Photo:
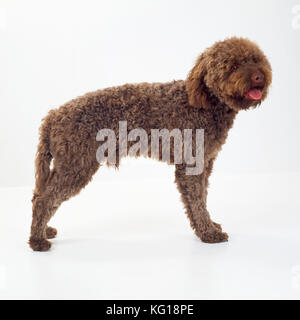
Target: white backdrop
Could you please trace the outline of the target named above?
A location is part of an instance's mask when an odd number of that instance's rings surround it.
[[[248,37],[258,43],[269,58],[273,68],[274,78],[269,97],[258,110],[241,113],[216,164],[215,172],[291,172],[300,170],[299,132],[300,20],[300,1],[232,1],[155,0],[147,1],[134,0],[122,1],[34,1],[0,0],[0,168],[0,186],[33,186],[33,164],[41,118],[51,109],[59,106],[69,100],[88,91],[128,82],[153,81],[166,81],[185,78],[198,54],[216,41],[234,35]],[[133,163],[126,161],[131,179],[138,178],[137,172],[153,177],[160,176],[171,169],[163,165],[139,161]]]
[[[300,175],[299,129],[300,23],[300,1],[241,0],[184,0],[34,1],[0,0],[0,267],[0,299],[90,299],[244,299],[300,299],[300,258],[299,251],[300,199],[299,195]],[[52,241],[53,247],[48,254],[34,253],[27,244],[31,220],[31,200],[34,181],[34,162],[40,122],[50,109],[58,106],[77,96],[96,89],[131,82],[160,82],[185,78],[198,54],[217,41],[234,35],[248,37],[258,43],[269,58],[273,68],[273,83],[268,99],[257,110],[241,112],[216,163],[208,198],[208,208],[214,221],[222,224],[223,230],[229,233],[229,242],[212,245],[203,243],[192,234],[174,183],[173,167],[150,160],[125,160],[118,173],[104,167],[98,172],[94,182],[77,197],[64,203],[49,225],[58,228],[58,237]]]

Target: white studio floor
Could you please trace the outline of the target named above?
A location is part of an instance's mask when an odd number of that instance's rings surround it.
[[[32,252],[27,243],[31,219],[31,188],[0,188],[1,211],[0,216],[0,299],[300,299],[300,205],[299,188],[300,174],[278,174],[226,175],[215,173],[212,178],[208,204],[213,219],[223,225],[223,229],[230,234],[229,242],[215,245],[201,243],[194,235],[185,216],[171,170],[160,179],[126,179],[121,167],[119,174],[110,169],[102,182],[100,174],[79,196],[62,205],[50,225],[58,228],[58,238],[54,240],[51,251],[47,253]]]

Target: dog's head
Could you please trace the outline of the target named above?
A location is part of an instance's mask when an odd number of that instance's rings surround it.
[[[266,98],[272,78],[271,67],[265,55],[256,44],[247,39],[234,37],[217,43],[207,49],[199,56],[194,67],[190,72],[186,81],[186,86],[189,99],[189,104],[197,107],[210,108],[212,103],[217,99],[235,110],[239,110],[257,106]]]

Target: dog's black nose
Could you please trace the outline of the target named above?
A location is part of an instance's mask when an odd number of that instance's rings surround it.
[[[252,82],[253,86],[263,86],[265,83],[265,79],[264,74],[259,71],[257,71],[253,73],[251,77]]]

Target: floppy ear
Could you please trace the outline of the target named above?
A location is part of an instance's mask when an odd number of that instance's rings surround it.
[[[211,107],[209,96],[209,92],[207,87],[204,81],[204,77],[207,72],[205,54],[201,54],[197,60],[194,67],[193,67],[188,76],[186,82],[186,87],[188,95],[189,104],[196,107],[201,107],[207,109]]]

